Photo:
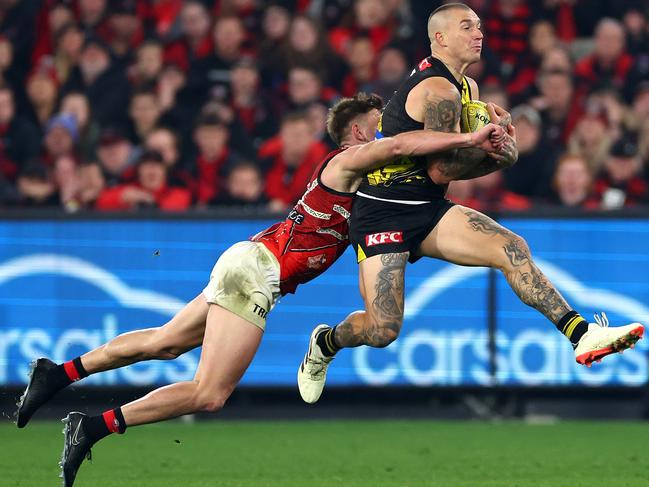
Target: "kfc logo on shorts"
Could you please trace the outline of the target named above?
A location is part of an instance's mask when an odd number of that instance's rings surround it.
[[[401,231],[396,232],[392,231],[383,232],[367,235],[365,237],[366,246],[368,247],[376,245],[395,243],[403,243],[403,236]]]

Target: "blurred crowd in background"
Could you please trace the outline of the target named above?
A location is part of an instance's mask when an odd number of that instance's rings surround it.
[[[325,129],[327,110],[337,99],[362,91],[378,93],[387,101],[410,70],[431,52],[425,26],[429,13],[443,2],[409,0],[187,0],[0,0],[0,207],[52,207],[114,211],[153,207],[171,211],[218,206],[240,206],[252,209],[286,210],[300,197],[315,166],[334,146]],[[525,210],[546,205],[591,209],[649,205],[649,1],[535,0],[467,0],[481,18],[485,37],[482,61],[468,70],[480,85],[480,98],[510,110],[517,130],[520,158],[516,166],[478,179],[451,183],[449,198],[482,210]]]

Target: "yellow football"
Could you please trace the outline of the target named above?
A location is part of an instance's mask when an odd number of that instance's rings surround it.
[[[488,112],[486,103],[476,100],[472,100],[469,102],[463,103],[462,107],[460,124],[462,133],[474,132],[480,129],[489,123],[490,123],[490,117]]]

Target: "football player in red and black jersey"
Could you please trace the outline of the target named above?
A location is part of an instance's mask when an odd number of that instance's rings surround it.
[[[156,422],[201,411],[215,412],[221,409],[253,359],[263,336],[267,316],[281,295],[294,292],[298,286],[318,276],[331,266],[349,244],[348,224],[356,191],[364,173],[395,159],[472,146],[489,152],[499,149],[504,141],[505,131],[492,123],[474,134],[438,133],[422,130],[374,140],[382,102],[379,96],[360,94],[337,103],[328,116],[328,131],[340,149],[329,154],[316,169],[303,196],[284,220],[257,234],[248,241],[236,243],[220,256],[203,291],[164,326],[123,334],[102,346],[68,362],[58,365],[42,357],[34,363],[28,386],[19,404],[17,421],[18,427],[24,427],[37,409],[62,388],[91,374],[151,359],[173,359],[193,348],[202,346],[201,357],[194,379],[160,388],[137,400],[94,417],[75,412],[65,418],[65,445],[61,464],[65,487],[72,486],[80,465],[95,443],[111,433],[123,433],[127,427]]]

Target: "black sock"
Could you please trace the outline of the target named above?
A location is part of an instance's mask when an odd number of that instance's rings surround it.
[[[584,318],[575,311],[573,310],[562,317],[556,325],[557,329],[567,337],[568,337],[572,344],[576,345],[588,329],[588,324]]]
[[[80,379],[82,379],[88,376],[89,375],[82,364],[81,359],[81,357],[77,357],[72,361],[78,373]]]
[[[330,357],[336,354],[341,348],[335,342],[335,331],[336,327],[333,327],[319,333],[316,338],[316,342],[322,351],[324,355]]]
[[[109,410],[100,415],[92,416],[85,421],[85,425],[86,431],[93,443],[93,444],[114,432],[115,433],[121,434],[125,432],[126,426],[123,415],[120,408],[114,408],[116,409]]]
[[[74,382],[69,376],[65,368],[64,364],[59,364],[48,374],[48,378],[47,382],[48,386],[52,387],[58,390],[62,389]]]

